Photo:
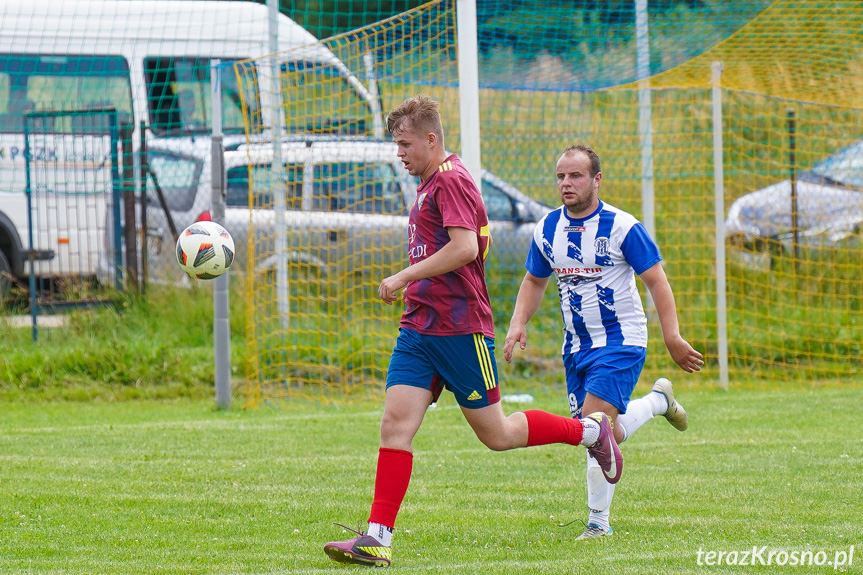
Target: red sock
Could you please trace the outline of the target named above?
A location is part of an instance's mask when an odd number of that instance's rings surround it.
[[[538,410],[529,410],[524,412],[528,423],[528,446],[543,445],[557,443],[564,443],[572,445],[579,445],[583,437],[583,427],[580,420],[557,415]]]
[[[411,475],[413,456],[411,452],[384,448],[380,448],[376,474],[374,500],[371,509],[369,522],[379,523],[390,528],[394,528],[396,518],[408,487]]]

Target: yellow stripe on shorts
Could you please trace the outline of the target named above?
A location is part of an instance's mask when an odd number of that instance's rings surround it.
[[[496,387],[494,372],[488,348],[484,341],[484,336],[481,334],[473,334],[477,355],[482,372],[486,390],[490,390]]]

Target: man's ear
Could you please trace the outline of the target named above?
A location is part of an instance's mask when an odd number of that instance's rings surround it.
[[[437,139],[436,134],[430,131],[427,135],[427,139],[430,146],[432,146],[436,143]]]

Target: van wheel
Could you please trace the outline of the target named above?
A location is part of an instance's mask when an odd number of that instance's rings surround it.
[[[4,253],[0,250],[0,302],[8,296],[13,280],[11,267]]]

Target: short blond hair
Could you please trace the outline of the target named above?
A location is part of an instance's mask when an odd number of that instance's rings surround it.
[[[443,146],[444,135],[438,103],[430,97],[423,95],[418,95],[408,99],[391,111],[387,118],[387,127],[390,133],[395,135],[399,132],[408,131],[418,134],[434,133]]]

